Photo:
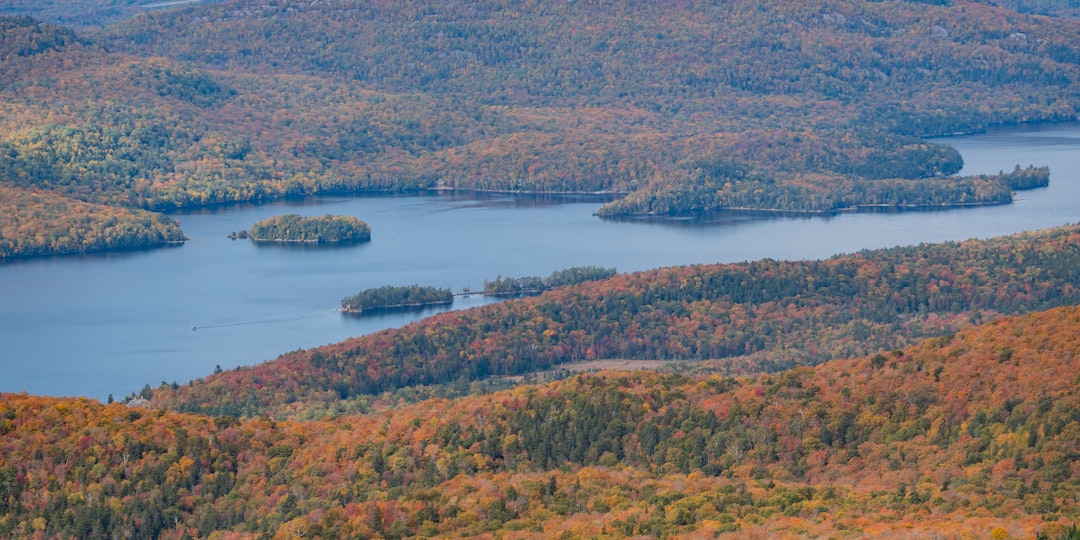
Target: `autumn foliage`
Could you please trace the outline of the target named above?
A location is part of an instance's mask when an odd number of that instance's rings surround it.
[[[982,3],[729,1],[718,4],[579,1],[564,5],[539,2],[359,2],[312,3],[235,0],[146,13],[98,30],[79,33],[19,16],[0,19],[0,184],[47,190],[83,202],[157,211],[225,203],[383,190],[487,190],[541,192],[619,192],[631,195],[602,209],[604,215],[684,213],[738,208],[825,213],[870,206],[912,207],[1008,203],[1019,186],[1003,176],[953,177],[963,161],[953,148],[926,142],[920,137],[980,130],[989,125],[1075,119],[1079,106],[1076,21],[1027,16]]]
[[[501,535],[518,538],[703,535],[726,533],[739,537],[766,537],[776,533],[827,536],[854,530],[870,536],[904,536],[919,532],[983,536],[1000,527],[1005,538],[1059,533],[1080,515],[1075,495],[1080,487],[1075,445],[1080,436],[1079,308],[1069,307],[998,321],[905,349],[780,373],[741,378],[606,372],[453,401],[434,400],[383,412],[311,422],[211,417],[101,404],[90,400],[1,395],[0,403],[0,534],[23,537],[205,537],[225,530],[238,537],[376,537]]]
[[[771,537],[918,536],[1017,538],[1066,536],[1080,519],[1080,227],[1074,225],[1002,238],[877,250],[813,261],[762,261],[653,270],[560,287],[533,297],[438,316],[404,327],[133,395],[125,404],[0,393],[0,538],[60,538]],[[1050,171],[1035,166],[1000,175],[958,178],[960,155],[920,137],[978,130],[996,124],[1075,119],[1080,103],[1077,21],[1022,15],[984,1],[897,2],[737,0],[721,2],[295,1],[229,0],[149,13],[94,31],[77,32],[24,17],[0,17],[0,258],[151,247],[182,241],[178,225],[158,212],[221,203],[385,190],[605,191],[630,193],[601,214],[669,214],[742,208],[823,213],[861,207],[1008,203],[1014,190],[1046,185]],[[683,360],[683,373],[603,372],[542,384],[516,384],[567,362],[585,366],[597,359]],[[1001,1],[1035,10],[1050,9],[1040,0]],[[58,13],[52,0],[37,3],[39,13]]]
[[[65,254],[142,249],[182,243],[185,239],[177,222],[162,215],[140,210],[132,210],[77,201],[44,190],[11,188],[0,185],[0,261],[19,257],[50,254]]]

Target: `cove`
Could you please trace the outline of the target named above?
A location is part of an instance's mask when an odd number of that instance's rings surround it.
[[[341,298],[387,284],[479,289],[484,279],[548,274],[563,267],[593,265],[615,267],[621,272],[684,264],[746,261],[763,258],[809,259],[890,246],[996,236],[1075,222],[1080,214],[1080,123],[1000,128],[980,134],[936,140],[954,145],[966,159],[963,174],[990,173],[1030,164],[1051,167],[1051,187],[1020,192],[1016,204],[940,211],[859,213],[822,217],[795,217],[722,214],[705,218],[646,222],[601,220],[592,215],[603,201],[587,197],[560,197],[424,195],[313,199],[256,206],[238,206],[175,214],[190,239],[184,246],[146,252],[24,260],[0,266],[0,325],[4,337],[0,355],[0,391],[60,396],[121,397],[162,381],[184,383],[222,368],[263,362],[291,350],[322,345],[404,324],[445,308],[416,313],[389,313],[359,318],[336,312]],[[371,243],[332,248],[263,245],[225,238],[229,232],[248,228],[256,221],[284,213],[354,215],[372,226]],[[454,310],[492,301],[478,295],[455,300]]]

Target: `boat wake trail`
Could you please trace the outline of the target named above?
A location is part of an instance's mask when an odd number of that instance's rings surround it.
[[[270,317],[266,317],[210,324],[191,325],[191,331],[195,331],[257,325],[272,324],[305,319],[317,314],[321,314],[328,310],[308,310],[296,312]]]

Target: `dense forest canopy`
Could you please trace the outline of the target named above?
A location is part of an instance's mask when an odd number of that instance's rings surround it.
[[[174,8],[188,4],[218,2],[222,0],[67,0],[7,0],[0,8],[0,15],[26,15],[55,24],[76,27],[95,27],[122,20],[146,11]],[[1073,18],[1080,17],[1080,0],[974,0],[986,5],[1003,7],[1024,13]],[[947,6],[948,1],[936,0],[928,3]]]
[[[743,377],[607,373],[451,401],[438,399],[367,415],[308,422],[211,417],[101,404],[94,401],[0,394],[0,535],[7,537],[300,538],[373,538],[507,536],[518,538],[599,537],[775,537],[779,532],[814,537],[861,535],[907,538],[918,534],[999,538],[1062,538],[1080,516],[1075,494],[1080,488],[1076,443],[1080,435],[1080,341],[1080,309],[1071,307],[1000,321],[901,350],[777,374]]]
[[[80,33],[24,18],[4,18],[0,50],[0,183],[45,189],[84,202],[158,211],[233,201],[252,201],[379,189],[464,189],[554,192],[612,191],[632,194],[601,213],[679,213],[737,207],[824,212],[869,205],[1005,204],[1015,188],[999,178],[952,178],[963,162],[953,149],[925,142],[921,136],[973,131],[995,124],[1075,119],[1080,101],[1080,48],[1075,20],[1027,16],[983,2],[752,1],[657,3],[586,0],[565,4],[530,2],[320,2],[233,0],[144,13],[97,31]],[[24,221],[49,219],[43,215],[26,215]]]

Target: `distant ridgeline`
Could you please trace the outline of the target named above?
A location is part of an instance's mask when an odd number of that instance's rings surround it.
[[[287,214],[270,218],[256,222],[248,232],[246,236],[257,242],[288,243],[347,244],[370,241],[371,236],[370,228],[364,221],[352,216],[337,216],[328,214],[323,216],[309,217],[302,217],[296,214]],[[233,233],[230,237],[243,237],[241,233]]]
[[[453,304],[454,296],[450,289],[440,289],[428,286],[413,285],[409,286],[385,286],[365,290],[357,294],[341,300],[342,312],[356,314],[374,311],[396,309],[421,309],[427,306]]]
[[[141,13],[170,8],[185,4],[219,2],[224,0],[5,0],[0,7],[0,15],[26,15],[52,23],[81,29],[99,27],[135,16]]]
[[[485,280],[483,284],[483,294],[490,296],[513,296],[537,294],[553,288],[586,282],[610,278],[617,274],[617,269],[594,266],[581,266],[556,271],[547,277],[533,276],[513,278],[498,276],[492,281]]]

